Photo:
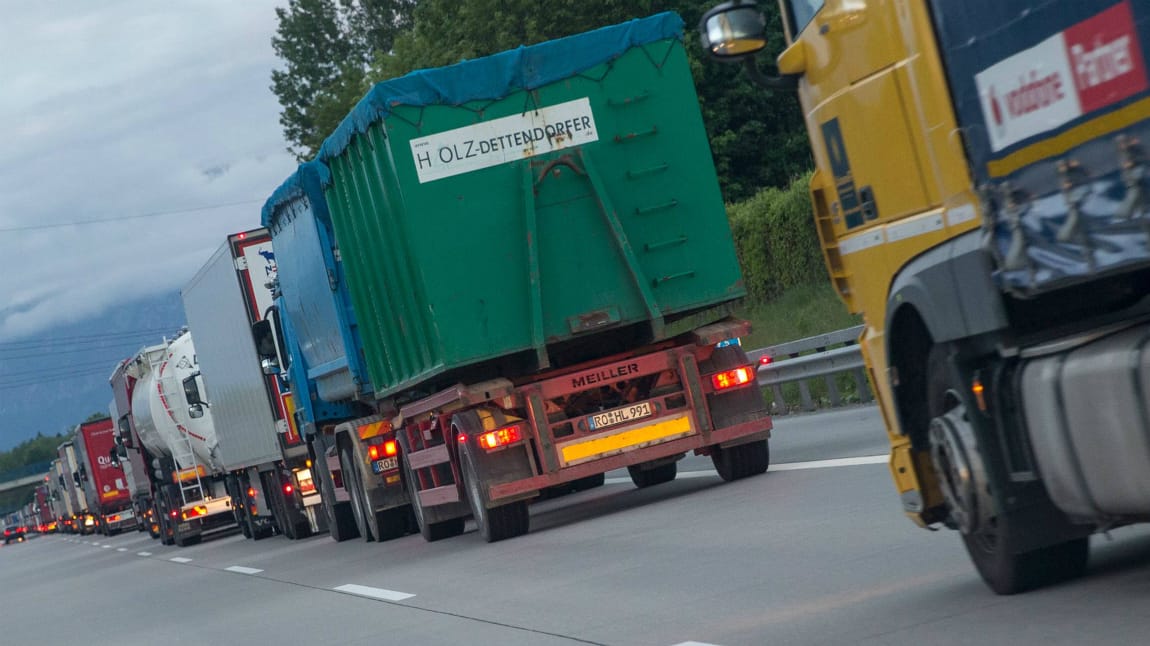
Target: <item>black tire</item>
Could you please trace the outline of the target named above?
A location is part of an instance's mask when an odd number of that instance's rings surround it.
[[[1080,576],[1086,571],[1089,552],[1089,537],[1082,537],[1027,552],[1019,552],[1017,546],[1026,527],[1009,514],[993,510],[988,520],[982,522],[970,532],[961,532],[964,545],[981,578],[997,594],[1010,595]],[[962,400],[956,393],[963,389],[950,387],[951,378],[943,347],[935,345],[928,360],[927,405],[929,419],[933,419],[962,406]],[[947,467],[935,462],[936,471],[945,471]],[[940,480],[950,477],[945,473],[937,473]],[[988,497],[995,495],[984,485]],[[978,446],[968,449],[978,452]]]
[[[716,446],[712,448],[711,459],[716,470],[724,481],[729,482],[764,473],[768,470],[770,462],[770,454],[768,440],[760,440],[725,448]]]
[[[425,520],[424,511],[421,507],[416,486],[416,481],[414,473],[410,468],[405,457],[401,457],[406,489],[411,500],[411,508],[421,535],[427,542],[434,542],[462,534],[465,528],[465,519],[461,517],[438,522],[429,522]]]
[[[354,521],[359,535],[366,541],[370,542],[375,540],[367,520],[367,514],[372,512],[368,510],[358,468],[354,458],[354,452],[347,441],[341,438],[338,445],[338,452],[345,486],[351,498],[350,503]]]
[[[605,484],[606,476],[605,474],[601,473],[576,480],[570,483],[572,490],[576,492],[584,491],[603,486]]]
[[[488,543],[499,541],[527,534],[530,526],[530,515],[526,499],[492,507],[487,506],[487,497],[479,485],[476,470],[469,450],[464,450],[462,456],[462,465],[464,484],[472,514],[475,520],[479,534]]]
[[[360,537],[350,502],[336,502],[332,505],[325,505],[325,511],[328,515],[329,532],[332,539],[337,542],[341,542]]]
[[[627,467],[629,475],[635,486],[640,489],[673,481],[677,475],[677,462],[672,462],[650,469],[641,469],[639,465],[635,465]]]

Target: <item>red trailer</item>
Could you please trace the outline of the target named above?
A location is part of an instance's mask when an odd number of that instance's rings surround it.
[[[83,445],[83,467],[86,471],[81,476],[89,501],[91,512],[97,515],[97,523],[101,533],[110,535],[128,528],[135,528],[137,520],[133,512],[131,494],[123,468],[115,455],[116,447],[113,420],[106,418],[101,420],[81,424],[77,430],[77,445]]]

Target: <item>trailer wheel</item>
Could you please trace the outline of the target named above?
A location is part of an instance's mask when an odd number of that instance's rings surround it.
[[[724,481],[728,482],[763,473],[769,469],[770,457],[768,440],[758,440],[751,442],[725,448],[716,446],[712,448],[711,459],[716,470]]]
[[[353,513],[351,502],[336,502],[331,505],[324,505],[328,517],[329,531],[331,538],[337,542],[343,542],[360,536]]]
[[[369,542],[375,540],[368,525],[366,513],[370,513],[367,508],[359,471],[353,455],[353,451],[349,443],[345,438],[341,437],[338,442],[339,457],[343,474],[345,485],[349,492],[351,509],[355,525],[360,536]]]
[[[606,474],[601,473],[599,474],[590,476],[576,480],[570,483],[572,490],[576,492],[584,491],[603,486],[605,484]]]
[[[930,417],[931,459],[953,521],[960,530],[965,547],[981,578],[997,594],[1010,595],[1082,575],[1086,569],[1089,551],[1089,536],[1025,552],[1018,551],[1021,533],[1027,528],[1009,513],[1004,513],[990,486],[983,454],[965,406],[961,387],[952,386],[952,377],[942,346],[934,346],[928,359],[927,406]]]
[[[427,542],[433,542],[456,536],[463,533],[465,526],[465,519],[461,517],[437,522],[428,522],[425,517],[425,513],[419,501],[415,475],[408,464],[405,456],[400,456],[402,465],[406,488],[411,499],[411,508],[421,535]]]
[[[462,452],[462,467],[464,484],[468,497],[468,501],[480,535],[488,543],[504,540],[526,534],[529,530],[529,513],[527,501],[521,500],[494,507],[487,507],[487,496],[480,486],[477,473],[470,450],[465,448]]]
[[[644,470],[638,465],[627,466],[629,476],[636,487],[640,489],[673,481],[677,475],[677,462],[672,462],[654,468]]]

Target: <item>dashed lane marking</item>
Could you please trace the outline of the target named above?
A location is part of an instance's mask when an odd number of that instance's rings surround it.
[[[682,642],[672,646],[716,646],[718,645],[708,643],[693,641]]]
[[[173,562],[180,563],[188,563],[192,561],[192,559],[184,557],[173,557],[168,560]]]
[[[148,557],[152,556],[152,553],[144,551],[137,553],[137,556],[142,557]]]
[[[109,549],[113,547],[110,545],[102,545],[101,547],[104,549]]]
[[[334,591],[342,592],[359,596],[389,601],[400,601],[414,597],[417,595],[407,593],[383,589],[353,584],[347,584],[333,588]]]
[[[121,547],[122,548],[117,548],[117,551],[120,552],[125,552],[129,551],[125,548]]]
[[[232,566],[225,568],[225,572],[226,571],[243,574],[252,575],[257,574],[264,571],[261,569],[253,568],[241,566]]]

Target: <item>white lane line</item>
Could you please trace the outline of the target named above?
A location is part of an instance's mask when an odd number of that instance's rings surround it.
[[[802,470],[876,464],[884,464],[888,462],[889,455],[877,455],[830,459],[813,461],[771,464],[768,472]],[[718,477],[717,472],[710,470],[694,471],[680,472],[675,479],[684,479],[710,477]],[[628,484],[632,482],[629,477],[606,478],[605,484]]]
[[[388,601],[401,601],[417,595],[395,591],[365,586],[353,584],[347,584],[333,588],[334,591],[342,592],[356,595]]]
[[[257,574],[264,571],[261,569],[253,568],[241,566],[231,566],[226,568],[225,567],[225,571],[251,575]]]
[[[842,458],[803,462],[787,463],[770,466],[770,471],[776,471],[801,470],[850,466],[879,464],[888,464],[889,458],[888,454]]]
[[[104,549],[109,549],[113,547],[110,545],[102,545],[101,547]]]
[[[168,560],[173,562],[180,563],[188,563],[192,561],[192,559],[184,557],[173,557]]]
[[[152,556],[152,553],[144,551],[137,553],[137,556],[142,557],[148,557]]]
[[[718,646],[714,644],[694,641],[688,641],[682,642],[672,646]]]
[[[122,548],[117,548],[117,551],[120,552],[125,552],[129,551],[125,548],[121,547]]]

